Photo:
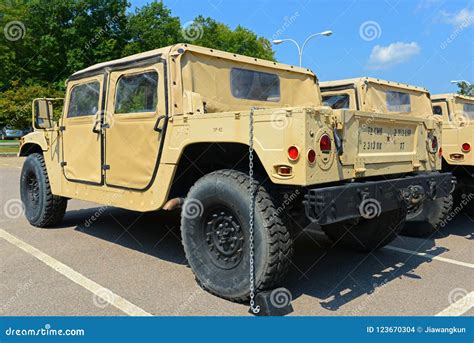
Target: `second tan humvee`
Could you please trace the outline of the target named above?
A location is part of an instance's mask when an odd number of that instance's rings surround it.
[[[323,103],[334,108],[342,108],[379,113],[397,114],[409,117],[435,118],[439,125],[440,120],[432,114],[430,95],[427,89],[411,85],[367,77],[325,82],[320,82]],[[413,236],[427,236],[444,227],[446,219],[453,205],[452,195],[435,199],[431,199],[409,206],[408,221],[403,229],[402,233]],[[442,137],[438,136],[438,148],[445,146],[446,136],[444,132]],[[441,153],[442,149],[437,150]]]
[[[317,78],[310,70],[187,44],[179,44],[92,66],[73,74],[68,80],[62,115],[57,123],[51,119],[53,99],[36,99],[33,103],[34,132],[22,138],[20,156],[27,156],[21,175],[21,194],[30,224],[40,227],[55,225],[64,215],[68,199],[81,199],[143,212],[181,207],[181,233],[187,259],[200,284],[209,291],[227,299],[238,300],[253,299],[254,292],[277,285],[288,268],[292,251],[291,228],[303,217],[322,228],[334,241],[369,251],[385,245],[396,237],[405,219],[408,205],[426,198],[433,199],[448,196],[451,188],[451,177],[437,172],[441,167],[439,148],[442,123],[429,116],[349,109],[335,110],[322,104]]]

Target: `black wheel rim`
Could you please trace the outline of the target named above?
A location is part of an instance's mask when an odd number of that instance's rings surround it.
[[[26,176],[26,190],[27,200],[32,208],[34,209],[38,208],[39,204],[39,183],[36,174],[32,173],[28,173]]]
[[[241,262],[243,254],[244,235],[240,221],[234,213],[228,208],[224,206],[217,206],[205,212],[203,218],[202,226],[207,247],[208,254],[212,262],[217,266],[224,269],[230,269],[235,267]]]

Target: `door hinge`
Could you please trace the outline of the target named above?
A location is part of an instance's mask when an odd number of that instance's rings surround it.
[[[109,170],[110,169],[110,165],[104,164],[106,165],[102,165],[102,169],[105,170]]]
[[[60,166],[63,167],[67,165],[67,162],[60,162]]]
[[[66,129],[66,127],[64,126],[59,126],[59,131],[65,131]]]

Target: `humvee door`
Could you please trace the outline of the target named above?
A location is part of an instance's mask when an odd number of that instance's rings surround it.
[[[105,139],[105,154],[106,172],[105,181],[107,186],[139,190],[145,190],[150,186],[156,174],[159,162],[159,155],[161,150],[164,126],[166,122],[166,115],[165,76],[163,63],[154,61],[154,64],[123,70],[111,71],[105,119],[106,134]]]
[[[95,184],[102,184],[102,170],[100,120],[100,115],[103,106],[102,101],[103,96],[104,78],[103,74],[77,80],[73,80],[68,82],[66,99],[60,128],[61,132],[62,159],[61,164],[63,168],[64,175],[67,180]]]

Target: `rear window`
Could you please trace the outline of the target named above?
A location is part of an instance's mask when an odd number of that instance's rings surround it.
[[[442,107],[440,106],[433,106],[433,114],[438,115],[443,115],[442,111]]]
[[[67,118],[95,115],[97,113],[99,104],[99,97],[100,83],[97,81],[88,83],[74,86],[71,92]]]
[[[157,94],[158,74],[155,72],[145,72],[145,73],[123,76],[119,79],[116,92],[115,112],[120,114],[129,113],[154,112],[156,110],[157,102]]]
[[[469,118],[474,120],[474,104],[472,103],[465,103],[463,106],[463,110],[465,115]]]
[[[328,106],[334,109],[349,109],[350,102],[348,94],[341,94],[339,95],[330,95],[324,96],[322,97],[323,103],[323,105]]]
[[[231,91],[233,96],[237,98],[264,101],[278,102],[280,99],[280,81],[278,75],[237,68],[231,68]]]
[[[411,112],[410,95],[402,92],[401,92],[390,91],[386,92],[386,100],[387,110],[393,112]]]

